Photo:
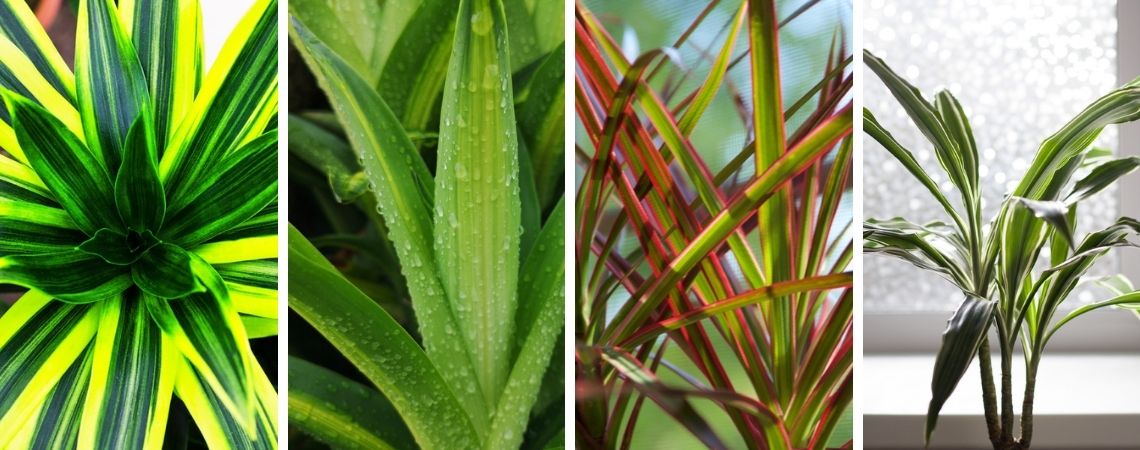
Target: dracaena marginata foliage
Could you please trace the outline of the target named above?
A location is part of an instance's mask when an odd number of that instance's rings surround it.
[[[291,189],[310,200],[295,203],[290,237],[290,307],[312,330],[291,349],[290,422],[302,449],[310,438],[336,448],[533,449],[562,446],[563,411],[562,350],[564,271],[564,212],[562,187],[564,56],[561,3],[488,0],[385,2],[343,2],[354,7],[330,8],[323,0],[290,2],[290,38],[300,54],[297,71],[308,69],[318,85],[291,97],[319,109],[290,111]],[[349,364],[323,357],[323,352],[343,355]],[[370,386],[351,380],[358,371]]]
[[[210,448],[276,448],[276,392],[250,350],[248,338],[276,334],[277,1],[257,0],[231,33],[211,67],[205,67],[202,54],[202,10],[197,0],[81,0],[79,6],[74,71],[69,69],[24,0],[0,2],[0,275],[0,282],[27,290],[0,318],[0,436],[1,448],[163,448],[174,395],[184,404]]]
[[[802,52],[778,43],[779,30],[813,6],[780,9],[776,0],[722,3],[733,15],[708,52],[708,69],[693,70],[677,51],[692,33],[683,33],[672,47],[645,52],[631,61],[588,7],[579,2],[576,9],[577,117],[585,133],[580,142],[576,225],[576,303],[577,443],[585,448],[627,448],[638,443],[638,434],[677,424],[651,421],[648,413],[662,413],[684,427],[698,443],[713,448],[819,449],[851,444],[850,425],[841,424],[852,400],[852,278],[846,267],[852,255],[851,220],[841,200],[850,194],[851,58],[838,27],[819,58],[821,71],[787,84],[780,83],[781,56]],[[733,124],[701,122],[716,96],[739,97],[733,78],[751,83],[748,99],[735,99],[748,141],[715,173],[706,159],[714,150],[696,148],[692,134],[703,126],[724,134]],[[708,18],[719,2],[713,2],[682,30],[722,25]],[[715,405],[715,410],[699,411],[697,400]],[[693,87],[677,80],[704,80]],[[789,95],[787,86],[805,86]]]
[[[864,225],[864,251],[896,257],[942,276],[961,290],[964,300],[950,319],[935,364],[925,435],[928,443],[942,407],[976,357],[979,361],[988,434],[995,449],[1027,449],[1032,442],[1034,393],[1037,371],[1045,348],[1056,331],[1071,320],[1092,310],[1113,306],[1140,310],[1140,296],[1121,275],[1099,280],[1117,295],[1113,298],[1069,310],[1061,309],[1068,297],[1097,259],[1116,248],[1130,245],[1127,238],[1140,232],[1140,222],[1124,216],[1108,227],[1082,236],[1074,235],[1079,202],[1099,192],[1140,166],[1140,157],[1115,158],[1090,146],[1105,126],[1140,120],[1140,78],[1097,99],[1042,143],[1024,177],[1002,203],[996,216],[986,225],[982,216],[977,144],[962,106],[949,91],[939,91],[931,101],[873,54],[864,51],[864,61],[884,83],[934,149],[939,164],[959,195],[956,203],[932,179],[910,151],[899,144],[868,109],[863,111],[865,131],[891,153],[929,192],[951,221],[919,225],[901,218],[868,220]],[[1020,436],[1016,436],[1011,373],[1015,349],[1025,353],[1026,376]],[[991,361],[991,329],[1000,353],[1001,386],[998,394]]]

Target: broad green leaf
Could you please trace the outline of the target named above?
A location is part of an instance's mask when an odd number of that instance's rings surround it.
[[[973,296],[967,296],[950,319],[943,334],[942,343],[936,359],[932,384],[932,396],[928,410],[925,428],[925,441],[929,444],[930,437],[936,425],[942,407],[953,391],[975,357],[979,346],[987,332],[994,316],[996,303]]]
[[[543,229],[532,251],[525,262],[519,287],[519,297],[521,301],[513,345],[512,368],[495,415],[488,441],[483,448],[520,448],[532,409],[537,399],[545,372],[552,359],[560,357],[561,353],[555,345],[562,330],[565,273],[564,260],[564,202],[559,202]]]
[[[288,5],[290,14],[309,26],[310,30],[334,52],[342,58],[355,70],[372,84],[376,82],[380,68],[373,59],[373,45],[382,32],[395,32],[399,29],[381,29],[377,27],[382,16],[380,12],[382,7],[387,8],[386,2],[371,0],[340,0],[331,2],[324,0],[292,0]]]
[[[78,230],[67,212],[59,209],[26,202],[7,200],[0,196],[0,253],[8,255],[15,254],[29,254],[58,252],[68,250],[86,240],[87,236]]]
[[[521,206],[519,182],[518,147],[514,114],[504,12],[498,0],[465,0],[460,3],[459,16],[443,99],[435,197],[435,259],[443,285],[465,338],[471,345],[476,371],[487,405],[495,405],[508,376],[516,305],[520,246]]]
[[[504,0],[502,2],[505,13],[506,25],[509,42],[511,72],[514,73],[524,68],[563,43],[565,38],[562,26],[564,22],[564,9],[558,1]]]
[[[191,199],[187,193],[213,183],[213,178],[220,171],[219,167],[227,158],[268,131],[268,124],[277,116],[277,77],[278,63],[277,40],[277,0],[257,0],[231,33],[206,76],[184,122],[177,129],[159,164],[159,174],[165,185],[171,210],[180,209]]]
[[[185,191],[181,202],[176,199],[171,200],[171,207],[167,212],[167,225],[163,227],[160,237],[186,247],[193,247],[229,230],[256,215],[277,198],[278,177],[277,172],[277,134],[275,129],[264,134],[227,156],[215,167],[216,171],[202,178],[202,184],[192,190]],[[184,205],[179,209],[173,209],[178,204]]]
[[[147,84],[135,50],[111,0],[81,0],[79,12],[75,61],[78,104],[88,147],[112,176],[118,172],[128,131],[139,115],[149,116],[149,100]]]
[[[131,127],[123,147],[122,165],[116,176],[114,184],[114,198],[118,213],[124,227],[140,232],[145,230],[153,232],[161,229],[166,211],[166,197],[157,173],[155,156],[157,149],[154,131],[141,115]]]
[[[47,111],[23,98],[6,93],[5,99],[13,116],[13,122],[23,149],[31,166],[52,192],[54,197],[72,217],[78,227],[89,235],[102,228],[122,229],[113,201],[113,186],[109,173],[72,133]]]
[[[94,342],[90,381],[82,409],[84,414],[79,440],[86,446],[97,448],[121,448],[158,449],[162,448],[171,398],[179,363],[178,354],[163,337],[162,331],[151,320],[140,294],[133,293],[121,296],[99,303],[102,310],[98,333]]]
[[[459,2],[452,0],[423,0],[409,20],[391,50],[377,84],[368,84],[377,88],[384,101],[407,130],[425,130],[432,121],[437,120],[435,109],[443,88],[447,64],[451,51]]]
[[[98,256],[108,263],[122,266],[129,265],[135,262],[148,250],[159,243],[155,237],[148,230],[141,233],[131,231],[125,234],[104,228],[99,230],[89,239],[80,244],[77,249],[85,253]]]
[[[429,358],[408,333],[379,306],[350,283],[295,229],[290,228],[289,243],[290,307],[311,324],[361,371],[388,398],[404,420],[417,443],[423,448],[445,448],[470,449],[479,447],[480,438],[460,399],[472,396],[458,397],[455,390],[465,390],[470,394],[478,391],[476,380],[467,378],[463,383],[451,384],[441,375],[455,362]],[[336,298],[337,302],[329,302],[327,298]],[[438,366],[432,361],[440,361]]]
[[[109,264],[100,257],[77,250],[68,250],[54,253],[0,256],[0,283],[9,283],[40,290],[58,299],[75,303],[92,303],[119,294],[131,286],[129,271],[127,267]]]
[[[530,157],[538,199],[544,211],[550,210],[562,195],[564,182],[563,173],[564,158],[565,96],[565,46],[559,46],[549,53],[526,82],[525,87],[516,93],[517,108],[515,113],[521,136]]]
[[[21,429],[22,425],[32,417],[60,379],[87,348],[95,334],[99,319],[99,307],[87,305],[73,305],[56,301],[39,292],[31,291],[23,296],[11,309],[0,318],[0,429],[9,430]],[[0,446],[5,447],[14,437],[14,433],[0,433]]]
[[[130,36],[139,60],[149,93],[150,107],[154,121],[153,128],[156,138],[156,158],[162,154],[180,121],[189,112],[201,80],[200,43],[203,37],[200,1],[190,0],[120,0],[119,4],[124,26]]]
[[[348,379],[332,371],[295,357],[289,357],[289,404],[290,424],[323,442],[336,448],[377,449],[383,450],[412,449],[414,441],[398,413],[383,395],[375,390]]]
[[[466,341],[455,337],[462,333],[436,270],[432,233],[433,227],[431,212],[434,192],[434,182],[425,164],[404,132],[399,121],[378,93],[346,64],[327,49],[298,20],[293,20],[291,33],[332,104],[361,163],[388,229],[388,237],[392,242],[400,261],[400,269],[406,279],[426,351],[441,367],[443,376],[451,386],[472,386],[457,392],[478,430],[487,418],[487,410]]]
[[[131,268],[132,279],[136,285],[145,292],[153,296],[165,299],[177,299],[188,295],[205,291],[205,287],[199,283],[191,269],[191,254],[174,245],[162,243],[149,249]]]

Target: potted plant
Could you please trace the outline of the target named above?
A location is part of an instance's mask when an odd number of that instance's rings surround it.
[[[881,126],[871,111],[864,109],[864,131],[888,150],[930,193],[952,222],[917,224],[901,218],[867,220],[864,225],[864,251],[897,257],[925,270],[934,271],[960,289],[964,299],[950,319],[936,361],[925,431],[928,444],[942,407],[975,357],[981,369],[985,416],[990,440],[995,450],[1028,449],[1032,443],[1034,391],[1039,365],[1050,339],[1066,323],[1090,311],[1107,307],[1140,308],[1140,296],[1121,275],[1106,280],[1104,284],[1116,291],[1117,297],[1065,311],[1061,307],[1093,263],[1112,249],[1129,245],[1127,237],[1140,232],[1140,222],[1124,216],[1104,229],[1081,236],[1075,236],[1076,213],[1081,201],[1099,192],[1140,166],[1140,157],[1113,158],[1089,146],[1105,126],[1140,119],[1140,78],[1100,97],[1042,143],[1024,177],[1002,203],[996,217],[986,224],[982,215],[977,145],[962,107],[952,94],[942,90],[930,101],[871,52],[864,51],[864,61],[883,82],[933,147],[940,166],[961,198],[957,205],[932,181],[925,168]],[[1017,349],[1024,353],[1026,369],[1025,390],[1021,413],[1020,436],[1016,436],[1011,369]],[[996,385],[991,355],[990,330],[995,331],[1000,358],[1000,386]]]

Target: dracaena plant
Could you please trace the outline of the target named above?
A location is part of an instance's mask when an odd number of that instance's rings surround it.
[[[0,4],[0,239],[0,282],[27,290],[0,318],[0,439],[2,448],[162,448],[175,395],[184,404],[210,448],[276,448],[276,391],[251,352],[248,338],[276,334],[276,113],[277,109],[276,0],[260,0],[243,16],[209,69],[203,66],[201,9],[195,0],[80,0],[74,72],[68,68],[23,0],[7,0]]]
[[[293,204],[295,228],[290,228],[290,307],[313,333],[292,335],[290,370],[290,426],[299,433],[291,445],[306,449],[310,438],[341,448],[501,449],[561,447],[563,404],[561,333],[563,328],[564,226],[561,186],[563,107],[562,13],[558,2],[466,0],[410,2],[408,11],[395,4],[347,1],[332,9],[322,1],[291,1],[291,40],[304,59],[295,74],[309,68],[320,90],[299,86],[291,98],[314,109],[290,115],[293,189],[301,199]],[[323,93],[333,114],[319,103]]]
[[[1037,371],[1048,342],[1063,325],[1087,312],[1106,307],[1140,308],[1140,295],[1120,276],[1108,278],[1105,284],[1117,293],[1117,297],[1067,310],[1062,306],[1095,262],[1114,248],[1130,245],[1126,239],[1140,231],[1140,222],[1124,216],[1108,227],[1077,238],[1074,227],[1080,202],[1099,192],[1140,166],[1140,157],[1112,158],[1090,146],[1105,126],[1140,120],[1140,78],[1099,98],[1042,143],[1024,177],[1001,204],[997,216],[983,226],[977,145],[963,108],[951,93],[942,90],[931,101],[874,55],[864,51],[864,61],[884,83],[935,150],[939,164],[959,194],[960,202],[952,203],[910,151],[902,147],[868,110],[863,110],[865,131],[891,153],[930,193],[952,222],[918,225],[899,218],[884,220],[869,219],[864,225],[864,252],[890,255],[939,274],[960,289],[965,298],[950,319],[936,359],[925,432],[928,443],[942,407],[974,359],[979,360],[987,429],[994,449],[1029,449],[1033,435],[1033,407]],[[1026,377],[1019,438],[1016,434],[1011,370],[1016,350],[1023,351]],[[991,329],[998,340],[994,346],[1000,350],[1000,395],[994,382],[990,339]]]
[[[818,2],[778,15],[777,1],[737,1],[725,6],[734,14],[723,30],[708,19],[719,2],[712,2],[690,23],[679,24],[686,31],[670,48],[648,51],[630,62],[593,13],[582,3],[576,6],[577,117],[582,130],[577,159],[581,173],[576,203],[576,311],[577,443],[586,448],[629,448],[664,426],[649,419],[651,413],[673,418],[700,443],[712,448],[818,449],[851,445],[851,425],[842,423],[852,401],[852,275],[846,268],[853,251],[850,211],[841,199],[850,195],[851,143],[850,60],[838,26],[818,59],[820,72],[781,85],[781,57],[804,52],[778,43],[779,31]],[[703,127],[719,133],[741,132],[748,140],[714,173],[709,150],[698,148],[692,136]],[[707,55],[708,65],[683,61],[678,51],[690,36],[710,26],[718,37]],[[735,99],[744,129],[716,121],[701,121],[718,95]],[[750,82],[750,94],[741,94],[732,82]]]

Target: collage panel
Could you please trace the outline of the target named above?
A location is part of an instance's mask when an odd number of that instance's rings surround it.
[[[864,235],[863,348],[861,381],[864,448],[1133,449],[1140,445],[1140,395],[1133,387],[1140,361],[1140,296],[1128,279],[1137,280],[1135,249],[1140,203],[1136,198],[1140,108],[1140,2],[1105,0],[1050,2],[1036,0],[933,2],[873,0],[863,2],[863,189]]]
[[[854,254],[852,200],[852,9],[847,1],[770,1],[696,2],[670,0],[608,1],[588,0],[575,4],[577,210],[575,217],[575,435],[578,448],[686,449],[691,448],[849,448],[853,442],[853,276],[850,265]]]
[[[564,447],[564,376],[565,218],[564,193],[565,55],[562,1],[428,0],[389,2],[290,1],[289,171],[290,175],[289,282],[289,442],[293,448],[543,449]]]
[[[42,449],[277,448],[277,320],[278,2],[274,0],[236,0],[227,6],[194,0],[80,0],[75,2],[8,0],[0,2],[0,269],[0,449]]]

